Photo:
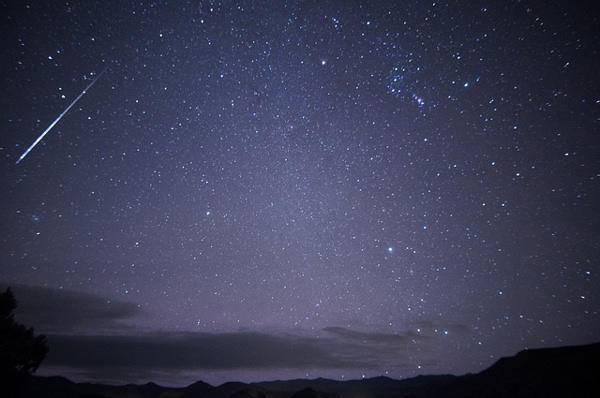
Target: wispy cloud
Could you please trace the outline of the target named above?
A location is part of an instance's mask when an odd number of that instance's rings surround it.
[[[110,300],[97,295],[75,291],[51,288],[47,287],[16,284],[10,286],[13,291],[18,302],[16,313],[17,320],[29,326],[34,326],[36,331],[42,333],[80,333],[105,331],[109,332],[118,330],[123,331],[128,329],[127,321],[132,319],[142,314],[142,310],[135,304],[130,302]],[[0,289],[4,290],[8,286],[0,282]]]
[[[325,328],[323,330],[341,338],[351,341],[359,342],[365,344],[372,344],[401,347],[408,344],[427,339],[427,337],[416,333],[412,331],[407,331],[403,333],[393,333],[371,332],[359,331],[341,327],[334,326]]]
[[[331,326],[308,333],[304,331],[285,332],[272,330],[250,331],[234,331],[222,333],[153,331],[143,332],[133,327],[133,321],[144,314],[136,304],[122,301],[113,301],[91,294],[41,287],[18,285],[13,287],[19,303],[17,316],[20,322],[35,326],[37,331],[48,334],[50,351],[43,367],[46,371],[54,369],[87,379],[119,382],[149,380],[159,376],[166,378],[196,371],[215,372],[291,369],[312,371],[319,370],[397,369],[414,368],[416,359],[431,362],[436,360],[427,354],[444,343],[444,332],[465,333],[469,328],[460,324],[421,320],[411,325],[407,330],[396,332]]]
[[[49,365],[95,368],[127,367],[139,369],[231,369],[254,368],[343,368],[363,366],[363,362],[358,359],[339,358],[326,341],[316,338],[252,332],[216,333],[176,333],[161,332],[144,335],[85,336],[73,335],[48,335],[49,343],[53,348],[48,358]]]

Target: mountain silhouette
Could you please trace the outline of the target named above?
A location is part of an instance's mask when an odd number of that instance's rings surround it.
[[[600,380],[596,373],[600,366],[600,343],[589,345],[525,350],[514,356],[500,359],[490,367],[478,373],[459,376],[444,375],[422,376],[401,380],[382,377],[361,380],[339,381],[319,378],[311,380],[301,379],[253,383],[229,382],[216,387],[200,381],[183,388],[164,387],[154,384],[116,386],[88,383],[74,383],[64,377],[34,377],[30,398],[120,398],[124,397],[139,398],[385,398],[463,398],[488,397],[492,398],[579,397],[600,396]]]
[[[555,397],[600,396],[600,379],[597,372],[600,367],[600,343],[594,345],[525,350],[512,357],[502,358],[489,368],[475,375],[465,376],[459,379],[453,388],[451,397],[479,397],[484,396],[493,398],[498,397]]]

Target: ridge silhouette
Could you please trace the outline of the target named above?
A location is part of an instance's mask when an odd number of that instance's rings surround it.
[[[216,387],[200,381],[183,388],[163,387],[155,384],[115,386],[87,383],[75,383],[62,377],[34,377],[30,397],[65,398],[83,397],[108,398],[127,397],[148,398],[336,398],[460,398],[488,397],[492,398],[571,397],[583,397],[600,396],[600,380],[595,372],[600,366],[600,343],[587,345],[526,350],[514,356],[502,358],[488,368],[478,373],[460,376],[444,375],[420,376],[402,380],[380,377],[370,379],[341,381],[325,379],[306,380],[302,379],[252,383],[228,382]]]

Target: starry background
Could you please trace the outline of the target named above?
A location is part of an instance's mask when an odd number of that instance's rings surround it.
[[[51,352],[42,372],[96,380],[136,381],[162,377],[171,382],[245,380],[321,376],[341,378],[475,372],[524,348],[586,343],[599,340],[600,142],[599,17],[592,4],[552,1],[396,2],[316,1],[2,2],[1,7],[2,94],[0,279],[21,297],[23,317],[40,332],[49,333]],[[157,362],[151,368],[123,362],[131,372],[115,376],[99,365],[80,362],[61,352],[61,341],[80,338],[92,345],[115,338],[138,339],[153,336],[152,347],[168,351],[173,337],[201,340],[199,357],[181,367]],[[14,165],[19,156],[97,74],[105,70],[100,79],[21,164]],[[266,353],[274,339],[288,362],[270,358],[259,366],[236,356],[256,352],[255,337]],[[231,337],[242,339],[235,353],[203,352],[204,343],[225,349]],[[316,351],[300,361],[301,353],[285,350],[302,342]],[[207,355],[231,357],[232,363],[203,363]],[[60,310],[53,311],[47,297],[58,299]]]

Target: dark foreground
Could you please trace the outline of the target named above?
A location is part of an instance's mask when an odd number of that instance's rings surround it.
[[[421,376],[404,380],[398,380],[382,377],[352,381],[337,381],[325,379],[264,382],[247,384],[231,382],[215,387],[200,381],[184,388],[163,387],[152,383],[142,385],[111,386],[86,383],[74,383],[62,377],[35,377],[30,394],[32,398],[220,398],[267,398],[328,398],[341,397],[345,398],[406,397],[416,398],[435,397],[574,397],[587,397],[600,396],[600,343],[590,345],[530,350],[522,351],[515,356],[501,359],[489,368],[479,373],[460,376]]]

